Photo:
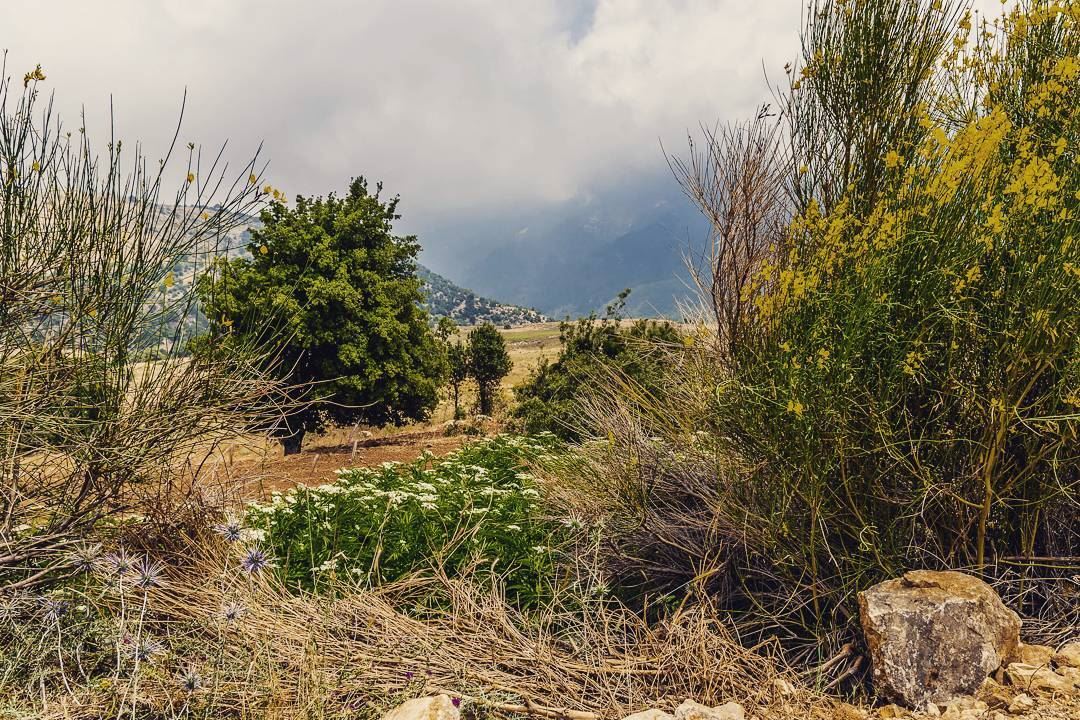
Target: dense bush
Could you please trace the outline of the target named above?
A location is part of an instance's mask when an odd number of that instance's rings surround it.
[[[578,440],[594,433],[596,429],[582,405],[596,390],[614,383],[649,397],[657,391],[663,375],[662,368],[670,356],[668,349],[683,342],[680,334],[672,324],[660,321],[638,320],[626,327],[615,317],[596,318],[590,317],[573,322],[564,321],[560,326],[561,352],[553,363],[542,361],[529,378],[515,389],[517,404],[512,414],[520,421],[525,432],[550,431],[567,440]]]
[[[334,482],[316,487],[298,487],[283,494],[275,494],[269,504],[251,506],[246,514],[249,526],[277,559],[279,571],[289,585],[311,588],[337,577],[369,587],[437,568],[452,576],[475,570],[501,576],[511,597],[526,606],[548,596],[557,577],[557,554],[567,528],[547,520],[539,502],[540,493],[527,467],[555,450],[557,442],[551,435],[532,438],[502,436],[475,442],[438,460],[426,455],[409,464],[385,463],[381,467],[340,470]]]
[[[671,406],[696,415],[657,443],[613,412],[610,430],[635,445],[617,447],[607,488],[625,529],[616,551],[645,587],[698,579],[772,630],[848,630],[856,590],[912,567],[964,567],[1001,577],[1025,567],[1023,557],[1066,557],[1080,554],[1080,305],[1080,249],[1077,228],[1080,16],[1074,7],[1036,1],[1013,14],[1001,28],[977,27],[951,3],[839,1],[814,3],[804,35],[803,66],[792,68],[780,133],[763,135],[767,169],[738,207],[753,208],[754,194],[774,196],[779,182],[789,219],[767,243],[741,278],[719,275],[716,281],[739,287],[739,329],[720,327],[722,343],[690,350],[714,359],[685,364],[711,380],[711,388],[687,402],[686,387],[701,387],[700,378],[672,377],[645,427],[658,428]],[[1027,612],[1050,602],[1064,624],[1075,611],[1075,595],[1029,588]],[[717,224],[708,193],[692,193]],[[717,162],[738,165],[746,156],[732,158],[718,145]],[[685,438],[687,423],[709,433]],[[734,232],[758,232],[752,222]]]

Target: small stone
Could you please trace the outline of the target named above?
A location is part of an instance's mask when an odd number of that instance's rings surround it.
[[[442,695],[417,698],[408,701],[394,708],[383,716],[383,720],[460,720],[460,712],[448,695]]]
[[[745,720],[745,710],[739,703],[731,702],[711,708],[687,699],[675,709],[674,720]]]
[[[790,697],[796,693],[796,687],[790,682],[783,678],[777,678],[773,680],[773,686],[777,693],[778,694],[783,697]]]
[[[905,718],[910,716],[910,712],[906,709],[894,704],[890,704],[883,707],[879,710],[879,717],[885,720],[891,720],[899,718]]]
[[[1051,660],[1059,667],[1065,667],[1080,668],[1080,640],[1067,643],[1059,648]]]
[[[1025,692],[1058,693],[1067,693],[1071,691],[1073,683],[1068,679],[1045,667],[1039,667],[1018,663],[1012,663],[1004,670],[1009,683],[1010,684]]]
[[[980,687],[976,693],[975,697],[987,704],[989,708],[996,709],[1002,709],[1007,708],[1011,700],[1010,694],[996,681],[992,678],[987,678]]]
[[[1066,667],[1059,667],[1055,673],[1065,678],[1066,682],[1071,684],[1073,693],[1074,692],[1080,691],[1080,668]]]
[[[832,720],[867,720],[869,714],[863,709],[847,703],[839,702],[833,709]]]
[[[1028,712],[1036,707],[1036,702],[1032,697],[1026,694],[1020,694],[1014,698],[1008,707],[1009,714],[1022,714]]]
[[[653,708],[652,708],[626,716],[623,720],[673,720],[673,716],[665,711]]]
[[[972,697],[963,697],[949,704],[942,716],[943,720],[968,720],[972,718],[984,717],[989,709],[988,703]]]
[[[1017,653],[1017,658],[1015,662],[1036,666],[1048,666],[1055,653],[1054,649],[1048,646],[1032,644],[1033,645],[1021,644]]]

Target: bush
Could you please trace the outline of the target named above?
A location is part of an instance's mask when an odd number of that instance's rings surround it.
[[[966,45],[971,21],[948,4],[942,11],[903,1],[863,2],[816,2],[804,35],[804,67],[793,70],[782,135],[791,148],[772,161],[779,174],[762,176],[788,189],[790,220],[746,274],[738,332],[720,327],[720,343],[691,350],[704,359],[685,364],[712,384],[688,402],[686,387],[703,388],[699,378],[676,374],[646,418],[611,414],[610,432],[627,441],[608,457],[607,502],[614,500],[623,530],[614,550],[645,587],[696,581],[721,593],[760,628],[803,636],[820,632],[850,633],[856,591],[913,567],[962,567],[1000,577],[1014,567],[1035,578],[1032,558],[1076,556],[1080,550],[1080,425],[1080,307],[1080,247],[1075,242],[1080,175],[1077,171],[1080,26],[1076,11],[1038,1],[1012,15],[1000,37],[981,27],[974,46]],[[1063,625],[1076,615],[1069,594],[1038,589],[1026,595],[1026,611],[1057,611]],[[685,436],[686,426],[709,431],[705,436]],[[670,408],[678,408],[685,421],[672,425]],[[875,57],[900,58],[904,62],[867,62]],[[667,426],[663,442],[648,437]],[[739,280],[718,275],[717,285]]]
[[[453,577],[476,569],[502,577],[511,598],[524,605],[533,605],[549,595],[558,575],[556,557],[566,528],[546,519],[539,502],[540,493],[527,467],[555,450],[558,444],[551,435],[532,438],[502,436],[474,442],[439,460],[427,455],[410,464],[384,463],[381,467],[340,470],[336,482],[310,488],[301,486],[283,494],[275,494],[269,504],[250,506],[246,521],[279,561],[279,571],[289,586],[315,588],[337,577],[371,587],[437,568]]]
[[[614,383],[645,397],[651,397],[659,390],[664,364],[671,358],[670,347],[681,346],[682,338],[674,326],[666,322],[639,320],[624,328],[616,317],[600,319],[589,317],[573,323],[564,321],[560,326],[561,352],[555,363],[542,361],[526,382],[515,388],[517,403],[513,413],[526,433],[549,431],[567,440],[579,440],[597,432],[585,408],[596,389]]]

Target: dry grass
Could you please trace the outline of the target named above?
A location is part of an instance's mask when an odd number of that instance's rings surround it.
[[[506,605],[498,595],[467,582],[442,579],[399,583],[374,592],[342,587],[332,596],[299,595],[286,591],[270,577],[241,577],[227,548],[213,541],[196,549],[198,560],[183,574],[150,595],[148,617],[154,617],[152,630],[177,647],[199,648],[206,681],[200,697],[183,697],[165,663],[187,668],[195,658],[168,657],[155,672],[146,672],[136,698],[100,690],[69,694],[46,717],[85,718],[114,714],[116,706],[139,704],[148,716],[175,717],[181,708],[210,710],[211,717],[356,717],[360,709],[371,715],[407,698],[444,691],[480,711],[504,717],[524,708],[538,717],[617,718],[652,706],[671,710],[687,696],[712,705],[736,699],[758,718],[831,717],[832,702],[801,689],[785,692],[774,680],[783,677],[794,686],[798,679],[782,670],[764,647],[749,651],[736,643],[723,623],[707,604],[679,612],[669,620],[649,627],[635,615],[613,604],[588,603],[572,612],[559,608],[526,617]],[[240,620],[228,626],[213,618],[227,602],[239,602],[247,609]]]

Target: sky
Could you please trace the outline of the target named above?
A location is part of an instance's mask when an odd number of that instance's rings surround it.
[[[661,146],[680,148],[689,129],[745,117],[770,98],[767,78],[782,79],[784,63],[796,56],[802,3],[793,0],[202,0],[1,0],[0,47],[7,50],[7,74],[17,76],[41,62],[67,125],[77,127],[79,107],[85,107],[91,136],[104,139],[111,96],[119,138],[141,140],[151,154],[160,153],[172,135],[186,88],[187,102],[181,138],[214,149],[228,139],[227,155],[239,168],[261,142],[273,184],[291,195],[341,190],[355,174],[382,180],[388,192],[400,194],[407,230],[434,233],[440,223],[478,213],[536,207],[585,195],[605,186],[666,170]],[[977,0],[977,4],[997,9],[999,0]]]

